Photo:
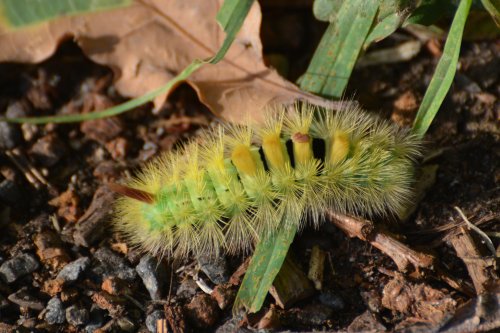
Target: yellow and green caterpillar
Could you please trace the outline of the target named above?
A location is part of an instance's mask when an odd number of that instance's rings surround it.
[[[412,198],[414,160],[419,156],[421,143],[417,137],[389,123],[356,109],[339,111],[319,109],[306,105],[295,105],[287,111],[284,107],[269,113],[264,125],[222,125],[206,132],[200,137],[186,144],[174,152],[168,152],[146,165],[138,176],[126,185],[112,185],[113,189],[122,194],[116,205],[115,224],[118,230],[125,234],[131,243],[152,254],[182,257],[192,254],[209,253],[216,255],[222,251],[236,253],[249,250],[259,239],[282,228],[291,226],[302,227],[306,219],[317,224],[327,208],[346,213],[366,215],[383,214],[398,214]]]

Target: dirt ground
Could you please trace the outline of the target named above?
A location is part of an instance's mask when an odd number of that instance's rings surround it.
[[[319,230],[307,229],[296,237],[291,253],[299,275],[306,275],[313,251],[320,252],[325,258],[321,290],[313,289],[311,282],[304,282],[295,302],[282,309],[277,298],[269,296],[261,313],[245,317],[232,317],[231,308],[238,286],[245,257],[223,257],[216,261],[192,258],[183,262],[158,261],[131,248],[109,226],[109,212],[114,196],[105,185],[134,173],[139,166],[162,151],[170,150],[215,120],[189,87],[181,85],[157,115],[151,112],[150,104],[118,117],[67,125],[10,125],[0,122],[0,275],[0,332],[129,332],[154,330],[157,323],[186,332],[249,332],[258,328],[282,331],[357,331],[439,332],[491,331],[500,329],[500,292],[496,265],[499,241],[500,171],[499,123],[500,117],[500,42],[490,41],[464,42],[454,83],[425,140],[425,156],[421,163],[421,182],[428,185],[414,211],[404,222],[376,220],[377,231],[407,245],[423,258],[433,258],[432,264],[404,269],[371,242],[349,237],[327,220]],[[105,108],[125,100],[114,91],[111,71],[88,61],[75,44],[66,41],[49,60],[37,65],[0,64],[0,112],[9,116],[82,113]],[[416,57],[407,62],[356,68],[345,96],[353,96],[363,107],[403,126],[411,125],[438,59],[434,51],[439,42],[431,39]],[[303,73],[325,26],[312,20],[311,14],[301,7],[286,9],[264,7],[262,36],[266,58],[274,66],[281,67],[292,81]],[[410,36],[403,30],[386,43],[397,43],[397,36]],[[455,207],[459,208],[467,218],[467,223]]]

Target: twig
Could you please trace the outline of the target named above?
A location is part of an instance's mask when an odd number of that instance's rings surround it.
[[[372,246],[380,250],[390,257],[395,263],[400,271],[407,272],[413,266],[417,272],[423,269],[428,270],[434,269],[433,268],[435,258],[431,255],[415,251],[399,241],[382,231],[377,230],[371,221],[363,220],[350,216],[330,211],[328,213],[331,222],[348,234],[348,236],[352,238],[356,237],[362,240],[370,242]]]
[[[434,272],[433,276],[438,279],[446,283],[451,287],[467,295],[474,295],[474,293],[468,285],[464,282],[451,276],[444,268],[438,267],[434,257],[428,254],[416,251],[412,249],[384,231],[376,229],[372,222],[365,220],[342,214],[329,210],[327,216],[333,224],[345,232],[351,238],[358,238],[369,243],[390,257],[395,262],[400,272],[408,272],[412,266],[419,276],[423,276],[427,272]]]
[[[491,240],[487,235],[485,232],[484,232],[478,227],[470,222],[467,218],[463,212],[459,207],[455,206],[454,208],[459,214],[466,224],[468,228],[475,231],[483,240],[493,256],[496,256],[496,251],[494,246]]]
[[[498,278],[495,273],[496,263],[496,251],[491,241],[485,233],[467,219],[462,211],[458,207],[454,207],[466,224],[459,228],[460,233],[454,234],[449,239],[459,258],[463,261],[472,280],[477,294],[483,293],[487,288],[489,284],[494,284]],[[481,239],[480,243],[470,231],[473,230]],[[485,256],[486,248],[493,253],[493,256]]]

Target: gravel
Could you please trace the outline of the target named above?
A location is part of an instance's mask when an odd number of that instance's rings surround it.
[[[94,254],[94,258],[97,262],[95,266],[92,269],[92,271],[95,275],[104,279],[108,277],[117,277],[123,280],[130,281],[137,277],[136,271],[127,264],[124,258],[123,258],[108,248],[104,247],[97,250]]]
[[[3,263],[0,267],[0,276],[5,282],[10,283],[14,282],[20,277],[31,273],[38,269],[40,265],[37,259],[31,254],[23,253]]]
[[[69,324],[76,326],[81,325],[88,323],[89,319],[89,314],[88,310],[84,308],[77,305],[73,305],[66,309],[66,320],[67,320]]]
[[[227,282],[229,278],[227,263],[225,257],[221,256],[214,258],[207,255],[202,255],[197,258],[198,264],[200,265],[200,269],[204,272],[211,281],[216,284],[221,284]]]
[[[151,333],[156,333],[157,331],[157,321],[164,318],[164,312],[160,310],[155,310],[147,316],[145,322],[148,329]]]
[[[161,261],[160,263],[153,257],[147,255],[142,257],[139,263],[136,267],[136,271],[141,278],[145,286],[149,293],[152,300],[160,300],[164,292],[166,284],[167,278],[167,271],[164,264]]]
[[[65,312],[63,304],[61,300],[57,297],[52,297],[54,298],[50,299],[46,306],[45,319],[48,324],[60,324],[64,323],[65,319]]]
[[[28,292],[26,287],[25,287],[8,296],[8,300],[22,307],[39,311],[43,310],[45,306],[44,302],[43,302]]]
[[[83,257],[69,263],[61,270],[57,276],[58,279],[61,279],[66,282],[72,282],[76,281],[85,270],[89,267],[90,263],[90,259],[87,257]]]

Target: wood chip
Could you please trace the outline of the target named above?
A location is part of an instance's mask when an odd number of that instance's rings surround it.
[[[76,245],[88,247],[98,241],[103,235],[107,227],[107,223],[114,198],[114,193],[109,190],[107,186],[101,186],[96,192],[89,207],[82,217],[78,221],[73,236],[74,241]]]

